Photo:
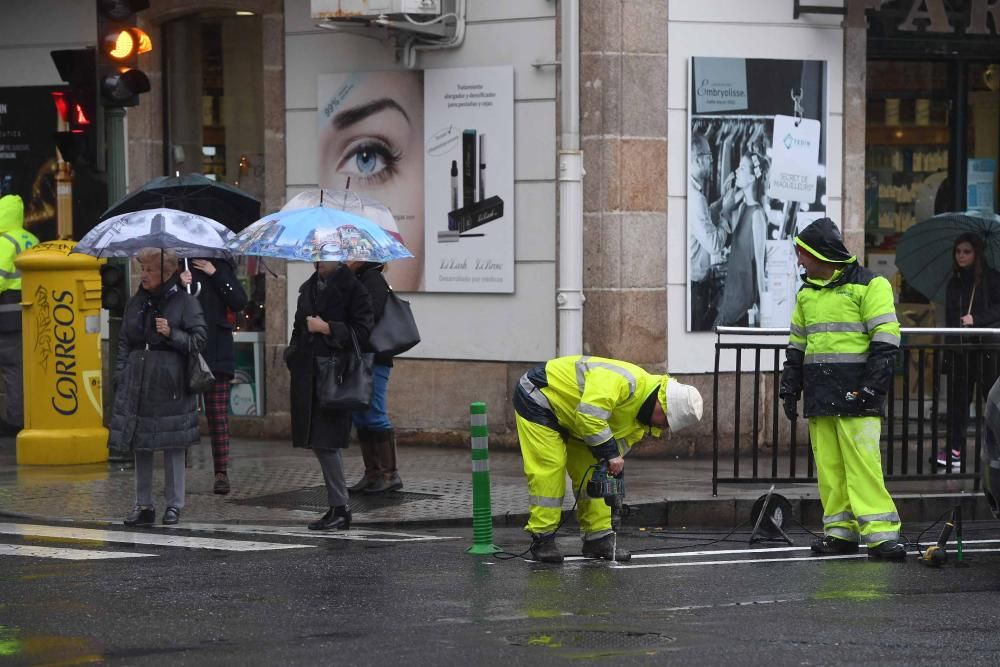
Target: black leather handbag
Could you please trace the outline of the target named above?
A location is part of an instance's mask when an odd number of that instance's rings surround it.
[[[202,394],[209,390],[214,383],[215,378],[209,366],[201,353],[196,350],[191,350],[188,355],[188,371],[187,375],[189,392],[193,394]]]
[[[369,347],[377,353],[398,355],[412,348],[420,342],[420,335],[409,303],[396,295],[394,291],[389,288],[383,315],[372,331],[369,338]]]
[[[374,355],[370,353],[362,353],[353,329],[351,329],[353,348],[344,354],[320,357],[316,357],[316,385],[317,401],[321,410],[336,411],[346,411],[367,410],[371,399],[374,384],[373,367]]]

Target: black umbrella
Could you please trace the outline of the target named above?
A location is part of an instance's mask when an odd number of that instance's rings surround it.
[[[261,203],[249,194],[228,184],[210,179],[200,174],[187,174],[182,176],[167,176],[154,178],[113,205],[100,216],[101,221],[126,213],[157,208],[170,208],[214,219],[237,233],[260,218]]]

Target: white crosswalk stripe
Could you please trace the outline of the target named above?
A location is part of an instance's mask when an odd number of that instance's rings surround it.
[[[73,540],[187,548],[192,549],[206,549],[241,552],[314,548],[316,545],[283,543],[192,537],[153,532],[108,530],[29,524],[0,523],[0,534],[31,537],[40,537]]]
[[[352,528],[346,531],[313,531],[297,526],[241,525],[204,523],[185,523],[171,528],[177,528],[196,531],[208,531],[235,534],[244,534],[286,536],[315,539],[330,539],[354,541],[389,542],[428,542],[461,539],[456,536],[446,536],[426,535],[401,532]]]
[[[138,558],[155,557],[155,554],[149,554],[126,552],[99,551],[90,549],[44,547],[32,545],[0,544],[0,556],[15,556],[70,560],[104,560],[128,558]]]

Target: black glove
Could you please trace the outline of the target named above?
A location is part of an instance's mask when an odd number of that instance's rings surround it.
[[[858,399],[863,410],[870,411],[880,411],[882,407],[884,398],[882,394],[871,387],[866,386],[861,388],[858,394]]]
[[[785,415],[791,421],[798,419],[798,409],[797,411],[798,396],[791,394],[787,394],[783,396],[783,407]]]

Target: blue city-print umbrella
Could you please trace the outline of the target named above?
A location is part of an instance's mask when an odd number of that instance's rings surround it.
[[[109,218],[95,227],[82,238],[72,251],[97,257],[132,257],[144,248],[174,249],[179,257],[230,257],[225,243],[233,236],[231,230],[212,219],[190,213],[167,208],[157,208],[131,212]]]
[[[279,211],[255,222],[230,240],[226,246],[235,254],[275,257],[288,260],[309,261],[361,261],[382,263],[413,256],[402,243],[376,224],[362,217],[328,206],[314,207]]]
[[[927,298],[941,302],[945,299],[946,288],[953,271],[953,245],[958,236],[966,232],[975,233],[983,239],[985,246],[984,259],[991,268],[1000,268],[1000,218],[994,215],[985,215],[972,211],[964,213],[946,213],[935,216],[914,225],[904,232],[896,247],[896,265],[909,286],[917,290]]]

